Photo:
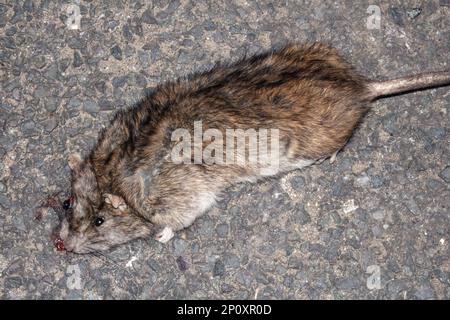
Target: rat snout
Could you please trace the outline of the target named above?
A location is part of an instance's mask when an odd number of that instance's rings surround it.
[[[60,223],[59,227],[54,230],[53,231],[51,238],[54,246],[56,247],[57,251],[65,251],[66,249],[64,241],[68,234],[68,223],[64,218]]]
[[[53,236],[53,242],[55,246],[58,251],[67,251],[77,253],[86,253],[86,250],[82,248],[87,241],[86,237],[82,234],[78,232],[74,232],[69,229],[69,224],[67,220],[63,220],[60,226],[59,232],[56,232]]]
[[[63,242],[66,250],[70,252],[77,253],[87,253],[90,251],[85,248],[85,245],[87,241],[86,237],[81,234],[70,234]]]
[[[63,241],[59,235],[55,235],[57,236],[54,236],[53,242],[58,252],[59,251],[65,251],[66,249]]]

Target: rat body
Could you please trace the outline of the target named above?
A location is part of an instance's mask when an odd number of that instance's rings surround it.
[[[290,45],[276,51],[262,54],[228,65],[218,65],[210,71],[161,85],[134,108],[118,112],[108,128],[103,131],[97,145],[84,160],[74,154],[68,159],[72,172],[72,193],[75,203],[62,222],[60,236],[67,250],[79,253],[103,250],[136,238],[149,236],[157,230],[156,239],[166,243],[175,232],[191,225],[195,219],[209,209],[228,186],[245,181],[256,181],[261,178],[304,167],[334,156],[346,143],[368,109],[368,104],[378,97],[442,85],[450,84],[450,72],[439,72],[381,82],[371,81],[361,76],[333,49],[321,44],[306,45]],[[187,164],[173,161],[173,151],[181,141],[172,139],[174,131],[180,128],[195,134],[195,123],[201,121],[202,130],[213,129],[224,137],[227,129],[277,129],[277,169],[265,163],[247,163],[252,150],[234,150],[231,163],[209,163],[205,161]],[[202,152],[209,148],[214,139],[207,139],[194,146],[184,158],[193,159],[197,148]],[[224,146],[213,150],[215,159],[226,159]]]

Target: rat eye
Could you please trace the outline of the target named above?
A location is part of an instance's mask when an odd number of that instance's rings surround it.
[[[103,224],[104,220],[104,218],[102,217],[97,217],[94,221],[94,225],[98,227],[99,226]]]
[[[63,202],[62,206],[64,210],[68,210],[72,208],[73,208],[73,204],[74,200],[73,196],[70,197],[66,200]]]
[[[64,201],[63,204],[63,209],[66,210],[70,209],[70,202],[68,199]]]

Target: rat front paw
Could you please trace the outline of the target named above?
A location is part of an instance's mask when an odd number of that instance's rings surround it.
[[[162,230],[156,234],[155,239],[160,242],[162,243],[166,243],[171,239],[173,238],[174,234],[173,230],[169,227],[164,227],[163,230]]]

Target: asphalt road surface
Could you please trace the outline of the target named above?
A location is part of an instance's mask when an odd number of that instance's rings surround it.
[[[150,239],[136,241],[100,255],[78,255],[56,252],[49,235],[58,222],[54,209],[44,210],[41,220],[35,219],[36,209],[46,197],[59,191],[68,192],[70,178],[66,160],[68,154],[75,151],[86,154],[115,111],[133,104],[160,82],[209,68],[218,60],[233,60],[290,42],[324,41],[336,47],[366,76],[382,79],[426,71],[450,69],[450,1],[373,1],[378,7],[368,7],[372,2],[344,1],[186,1],[1,1],[0,8],[0,298],[97,299],[233,298],[252,299],[450,299],[449,213],[450,153],[450,92],[448,87],[379,100],[332,165],[328,162],[257,184],[241,184],[229,189],[217,206],[165,245]]]

